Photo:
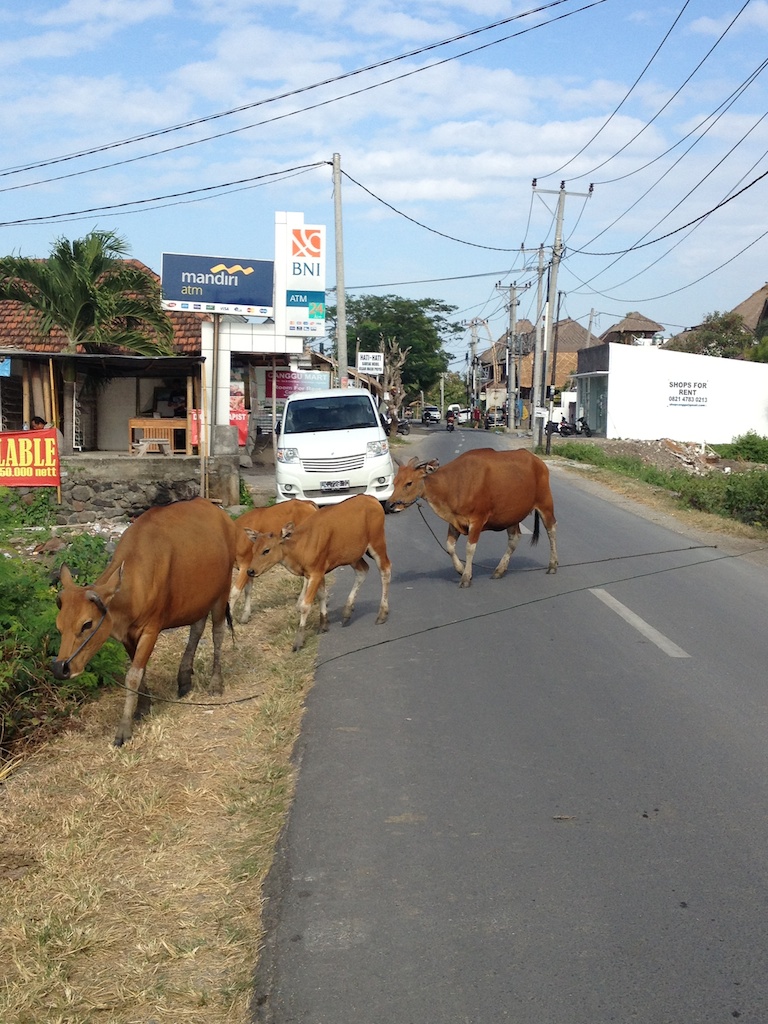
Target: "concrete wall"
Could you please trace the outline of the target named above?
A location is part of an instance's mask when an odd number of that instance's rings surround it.
[[[753,431],[762,436],[768,436],[768,364],[679,353],[653,347],[610,344],[606,436],[610,438],[626,438],[649,440],[666,437],[679,441],[714,444],[731,442],[734,437]]]

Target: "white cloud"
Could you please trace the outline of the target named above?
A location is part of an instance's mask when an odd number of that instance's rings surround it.
[[[734,25],[730,32],[745,32],[753,29],[768,30],[768,4],[763,0],[753,0]],[[690,26],[690,32],[719,37],[728,27],[736,13],[735,9],[717,18],[707,16],[699,18],[692,22]]]

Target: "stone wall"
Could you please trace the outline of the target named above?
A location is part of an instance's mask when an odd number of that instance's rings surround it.
[[[131,520],[152,506],[196,497],[205,491],[200,459],[195,456],[126,456],[89,454],[61,458],[61,500],[56,517],[58,525],[75,525],[107,520]],[[208,495],[226,506],[236,505],[239,499],[240,487],[239,461],[236,455],[216,455],[207,459]]]

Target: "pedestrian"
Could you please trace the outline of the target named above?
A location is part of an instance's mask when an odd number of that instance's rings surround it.
[[[481,417],[479,406],[475,406],[472,413],[473,426],[476,430],[479,426]]]
[[[33,416],[30,422],[30,430],[36,430],[51,429],[54,425],[51,423],[46,423],[42,417],[38,416]],[[64,441],[62,432],[56,427],[56,435],[59,452],[61,452]]]

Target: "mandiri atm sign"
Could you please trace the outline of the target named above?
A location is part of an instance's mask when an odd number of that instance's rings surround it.
[[[162,294],[162,308],[166,310],[219,313],[234,313],[242,315],[272,317],[274,313],[274,261],[163,253],[161,268]]]

